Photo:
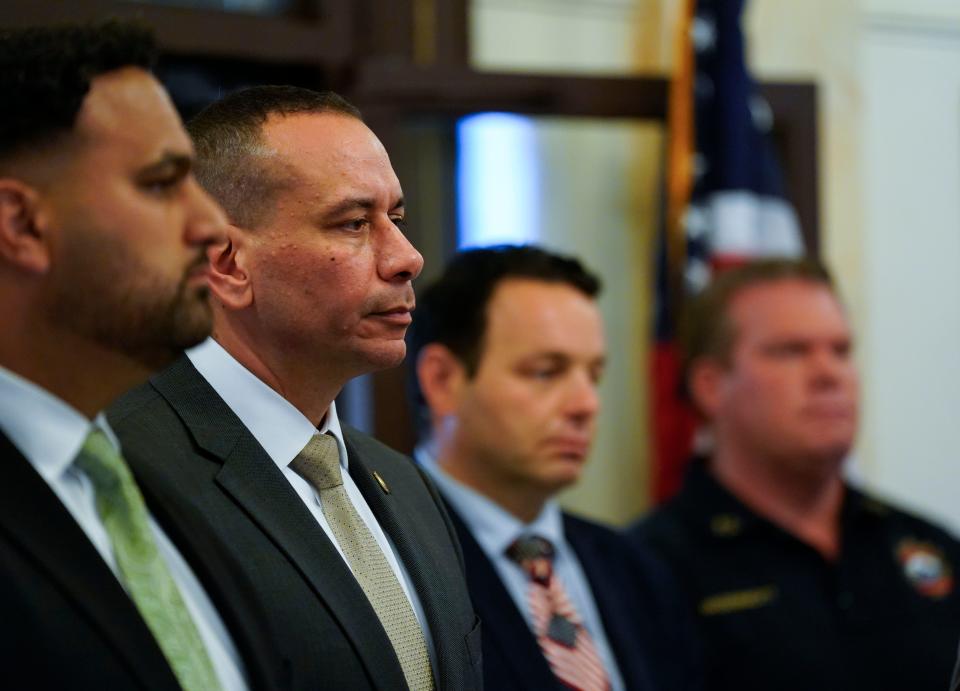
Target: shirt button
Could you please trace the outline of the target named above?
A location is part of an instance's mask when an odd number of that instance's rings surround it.
[[[853,606],[854,600],[852,593],[844,591],[840,593],[837,597],[837,606],[842,610],[849,610]]]

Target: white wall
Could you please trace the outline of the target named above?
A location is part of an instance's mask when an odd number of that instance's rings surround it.
[[[865,237],[863,246],[864,290],[867,297],[863,361],[866,406],[863,470],[868,483],[922,512],[940,517],[960,533],[960,356],[960,8],[956,3],[910,4],[910,13],[865,12],[861,46],[861,73],[864,98],[861,133],[864,181]]]

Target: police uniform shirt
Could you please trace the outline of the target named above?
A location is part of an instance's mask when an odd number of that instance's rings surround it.
[[[703,641],[708,691],[939,691],[948,688],[960,634],[960,598],[955,577],[960,563],[960,543],[940,528],[847,487],[841,514],[841,554],[835,562],[826,560],[814,549],[750,510],[712,479],[703,462],[695,462],[680,494],[631,530],[631,538],[654,549],[668,562],[696,611],[698,626]]]

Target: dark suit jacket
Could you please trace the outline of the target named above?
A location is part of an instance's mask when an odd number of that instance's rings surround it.
[[[627,689],[639,691],[693,691],[701,688],[701,670],[689,615],[674,592],[663,567],[645,554],[630,547],[619,534],[597,524],[564,514],[564,531],[584,570],[602,620],[603,626]],[[544,691],[564,689],[555,678],[526,621],[503,584],[494,566],[457,513],[449,509],[459,535],[467,568],[469,589],[477,612],[483,622],[484,678],[486,688],[492,691]]]
[[[180,688],[153,636],[119,582],[54,492],[6,437],[0,434],[0,463],[5,471],[0,487],[0,687],[32,689],[144,689],[174,691]],[[152,494],[144,492],[153,514],[191,566],[217,608],[244,659],[250,685],[255,689],[286,689],[286,671],[274,646],[262,635],[264,623],[259,617],[249,586],[233,575],[237,567],[219,550],[211,533],[193,522],[187,512],[156,512]]]
[[[950,687],[952,691],[960,691],[960,656],[958,656],[958,661],[957,661],[953,675],[953,679]]]
[[[171,506],[200,512],[255,586],[260,600],[270,617],[270,633],[292,665],[295,689],[377,689],[388,691],[406,688],[402,671],[388,639],[364,593],[328,537],[270,457],[188,359],[184,358],[126,396],[110,412],[110,420],[141,483],[162,489]],[[433,487],[411,461],[365,435],[343,427],[352,476],[411,577],[422,604],[436,651],[435,672],[440,689],[480,689],[480,632],[465,586],[462,559],[453,528]],[[389,486],[390,494],[384,492],[371,475],[376,470]]]

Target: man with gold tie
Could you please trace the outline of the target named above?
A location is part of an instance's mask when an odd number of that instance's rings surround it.
[[[243,89],[211,105],[187,125],[198,149],[198,179],[226,209],[230,223],[226,239],[210,249],[214,336],[115,405],[110,414],[135,470],[166,489],[173,509],[199,512],[253,583],[271,618],[271,631],[291,665],[296,689],[474,689],[479,687],[479,628],[468,597],[456,537],[432,487],[409,460],[340,421],[334,399],[349,378],[401,363],[405,353],[404,337],[414,306],[413,279],[419,274],[423,260],[403,234],[405,210],[402,191],[384,148],[353,107],[337,95],[293,87],[267,86]]]

